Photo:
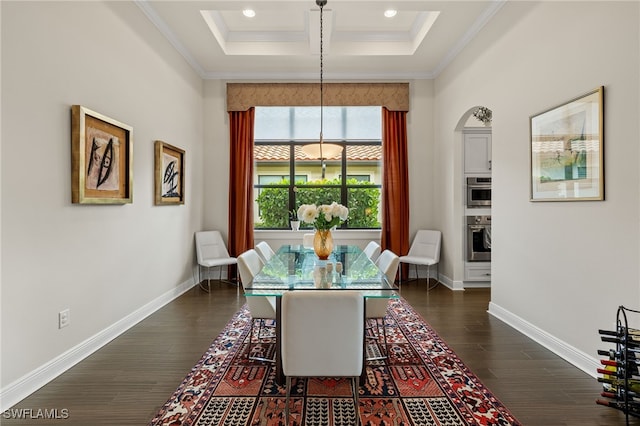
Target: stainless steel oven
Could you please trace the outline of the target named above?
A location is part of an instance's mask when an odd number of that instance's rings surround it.
[[[491,177],[467,177],[467,207],[491,207]]]
[[[467,216],[467,261],[473,262],[476,261],[491,261],[491,216]]]

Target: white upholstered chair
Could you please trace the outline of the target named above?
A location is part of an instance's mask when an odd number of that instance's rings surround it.
[[[379,356],[370,357],[367,360],[383,359],[387,357],[386,352],[386,337],[385,318],[387,314],[388,302],[389,298],[370,298],[366,299],[366,320],[374,320],[376,327],[376,335],[379,339],[380,333],[378,327],[378,322],[382,321],[382,341],[381,346],[385,348],[384,352]],[[393,284],[397,274],[399,262],[399,258],[395,253],[390,250],[385,250],[378,258],[376,263],[379,268],[386,276],[389,283]]]
[[[256,245],[255,249],[258,253],[262,259],[265,264],[275,255],[275,251],[272,248],[267,242],[263,241],[262,241],[257,244]]]
[[[370,241],[367,245],[363,251],[368,256],[371,261],[375,262],[380,254],[381,250],[381,245],[374,241]]]
[[[201,272],[202,268],[206,268],[207,274],[207,291],[210,291],[210,282],[209,271],[211,267],[219,267],[219,281],[222,281],[222,267],[236,264],[238,259],[230,256],[224,241],[219,231],[215,230],[213,231],[201,231],[195,233],[196,251],[198,266],[198,282],[200,287],[204,289],[201,282]]]
[[[260,341],[265,324],[265,320],[276,320],[276,302],[274,297],[260,296],[246,296],[246,299],[252,319],[252,324],[249,339],[249,359],[274,362],[276,360],[263,357],[253,356],[252,350],[254,322],[259,321],[259,327],[257,340]],[[250,249],[238,256],[238,268],[243,288],[249,285],[255,275],[259,273],[264,264],[257,251],[253,249]]]
[[[289,402],[292,377],[351,377],[356,423],[360,424],[358,396],[358,378],[363,371],[364,305],[364,297],[359,291],[345,290],[309,290],[303,291],[286,292],[282,297],[281,312],[281,351],[283,372],[286,378],[285,424],[289,425]]]
[[[427,266],[427,285],[428,289],[435,287],[439,282],[439,262],[441,247],[441,232],[436,230],[418,230],[407,255],[400,257],[400,263],[414,264],[416,271],[416,279],[418,279],[418,265]],[[429,287],[430,279],[430,267],[436,264],[436,283],[433,287]],[[402,267],[400,273],[400,286],[402,283]]]

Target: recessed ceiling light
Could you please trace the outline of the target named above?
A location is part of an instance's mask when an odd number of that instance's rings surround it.
[[[384,12],[384,16],[388,18],[392,18],[392,17],[396,16],[397,12],[397,10],[393,9],[389,9]]]
[[[245,17],[249,17],[250,18],[255,17],[256,13],[254,10],[250,9],[244,9],[243,12],[242,12]]]

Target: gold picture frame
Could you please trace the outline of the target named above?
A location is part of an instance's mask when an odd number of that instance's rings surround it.
[[[79,105],[73,105],[71,109],[72,115],[71,119],[72,187],[72,204],[122,204],[133,203],[133,150],[132,127]]]
[[[596,89],[560,105],[530,117],[530,201],[583,201],[604,200],[604,87],[600,86]]]
[[[155,143],[155,205],[167,205],[184,204],[184,172],[185,168],[184,159],[185,151],[162,141],[158,140]]]

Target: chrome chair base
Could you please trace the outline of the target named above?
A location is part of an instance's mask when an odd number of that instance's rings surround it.
[[[211,268],[207,267],[207,284],[206,289],[203,285],[202,274],[202,266],[198,264],[198,284],[201,289],[209,294],[211,287],[210,269]],[[222,279],[222,270],[223,266],[230,266],[228,265],[223,265],[218,267],[219,272],[219,276],[218,281],[220,282],[238,286],[239,283],[236,277],[235,282],[231,280],[226,279]]]

